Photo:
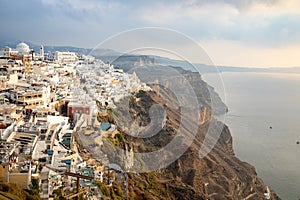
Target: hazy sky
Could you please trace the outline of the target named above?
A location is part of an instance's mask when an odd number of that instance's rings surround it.
[[[145,27],[162,27],[176,30],[194,39],[208,54],[214,63],[220,65],[268,67],[300,66],[300,0],[227,0],[171,1],[126,1],[122,0],[116,1],[88,0],[0,0],[0,40],[17,39],[38,44],[67,45],[82,47],[93,47],[110,36],[129,29]]]

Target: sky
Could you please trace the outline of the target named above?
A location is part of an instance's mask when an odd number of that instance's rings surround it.
[[[175,30],[193,39],[208,55],[215,65],[250,67],[289,67],[300,66],[300,0],[203,0],[169,1],[165,0],[159,1],[129,1],[120,0],[116,1],[100,0],[28,0],[24,1],[10,0],[0,0],[0,40],[19,40],[31,42],[36,44],[53,45],[67,45],[92,48],[111,36],[127,30],[146,27],[160,27]],[[191,62],[202,62],[196,58]]]

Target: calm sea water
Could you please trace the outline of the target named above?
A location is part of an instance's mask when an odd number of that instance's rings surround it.
[[[203,79],[216,88],[223,100],[226,99],[226,103],[229,107],[229,111],[225,122],[229,127],[233,136],[234,148],[236,155],[242,160],[250,163],[254,165],[260,178],[283,199],[294,200],[300,199],[300,147],[297,143],[300,139],[300,74],[251,73],[245,72],[227,72],[220,74],[223,80],[225,93],[216,74],[207,74],[203,75]]]

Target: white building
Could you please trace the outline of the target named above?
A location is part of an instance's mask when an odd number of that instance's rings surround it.
[[[24,54],[29,54],[30,50],[29,46],[25,43],[23,42],[19,43],[16,47],[16,50],[21,53]]]
[[[8,58],[10,56],[11,52],[12,51],[10,47],[6,46],[4,46],[0,51],[0,57],[4,58]]]
[[[78,58],[74,52],[64,52],[56,51],[52,53],[49,56],[49,60],[56,61],[57,63],[64,64],[72,64],[77,62]]]
[[[40,47],[40,55],[42,62],[44,59],[44,46],[42,44]]]

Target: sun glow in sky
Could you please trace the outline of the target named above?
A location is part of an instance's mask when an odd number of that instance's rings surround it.
[[[287,67],[300,66],[300,0],[221,0],[159,1],[123,1],[87,0],[30,0],[26,1],[6,0],[0,0],[0,21],[1,27],[0,40],[21,40],[38,44],[61,45],[68,45],[92,48],[105,39],[110,36],[129,29],[145,27],[161,27],[176,30],[194,39],[208,54],[214,63],[218,65],[253,67]],[[199,62],[195,56],[194,62]]]

